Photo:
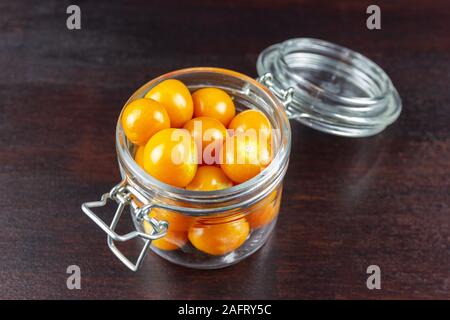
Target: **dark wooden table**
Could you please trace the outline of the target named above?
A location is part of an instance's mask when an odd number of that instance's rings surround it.
[[[170,1],[76,1],[82,12],[82,30],[70,32],[66,27],[66,8],[72,1],[0,2],[0,193],[0,298],[214,299],[229,298],[261,299],[374,298],[450,298],[450,195],[450,7],[447,1],[381,1],[382,30],[366,29],[366,8],[372,1],[252,1],[248,4],[219,1],[197,1],[191,4],[175,4]],[[80,210],[80,203],[95,199],[119,181],[114,144],[115,123],[122,105],[134,90],[147,81],[165,72],[190,66],[220,66],[256,76],[255,64],[259,52],[269,45],[294,37],[316,37],[347,46],[368,56],[385,69],[400,92],[404,105],[403,113],[396,123],[377,136],[363,139],[340,138],[317,132],[292,122],[293,142],[291,162],[286,178],[280,219],[274,234],[261,250],[243,262],[223,270],[200,271],[175,266],[149,253],[140,272],[131,273],[109,252],[104,234]],[[366,267],[373,264],[380,266],[382,290],[366,289]],[[68,290],[66,268],[73,264],[79,265],[82,273],[82,290]],[[135,243],[127,249],[136,253],[141,243]]]

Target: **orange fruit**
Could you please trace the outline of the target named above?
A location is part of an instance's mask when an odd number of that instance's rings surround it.
[[[231,252],[239,248],[246,240],[250,231],[249,225],[245,218],[220,224],[204,225],[195,225],[190,228],[188,234],[188,238],[194,247],[201,251],[211,255],[223,255]]]
[[[152,241],[151,245],[159,249],[164,250],[176,250],[184,246],[187,242],[187,231],[173,231],[169,228],[165,236],[156,240]],[[143,225],[145,233],[150,234],[154,231],[150,223],[144,220]]]
[[[281,201],[281,188],[280,193],[277,197],[277,191],[275,190],[264,199],[259,202],[251,212],[247,215],[247,219],[252,229],[256,229],[264,226],[268,224],[273,221],[273,220],[278,214]]]
[[[199,154],[198,158],[203,160],[201,163],[212,164],[218,162],[217,159],[223,144],[227,136],[227,131],[224,125],[219,121],[213,118],[207,117],[198,117],[189,121],[184,125],[184,129],[188,130],[196,142]]]
[[[271,153],[270,146],[265,143],[260,143],[258,138],[254,136],[248,136],[244,134],[237,134],[227,140],[221,152],[221,168],[230,179],[237,183],[242,183],[258,175],[271,161]]]
[[[159,180],[170,185],[178,187],[184,187],[190,183],[194,177],[197,169],[197,151],[195,142],[192,138],[187,130],[168,128],[160,131],[150,138],[145,147],[143,158],[144,168],[147,173]]]
[[[204,116],[214,118],[218,120],[226,127],[235,115],[235,106],[233,101],[229,95],[223,90],[216,88],[204,88],[196,91],[192,94],[192,97],[194,105],[194,117],[200,117]]]
[[[165,209],[159,208],[153,208],[150,212],[149,216],[159,221],[162,220],[168,222],[169,226],[169,230],[178,232],[183,231],[187,231],[192,224],[194,220],[194,218],[183,214]]]
[[[254,131],[258,137],[262,136],[266,139],[271,138],[271,132],[272,128],[270,122],[263,112],[257,110],[249,109],[251,110],[246,110],[236,115],[229,124],[228,129],[231,129],[234,134],[246,133],[249,130],[254,130]]]
[[[186,187],[187,190],[204,191],[210,191],[223,189],[228,188],[233,186],[233,183],[225,174],[219,167],[213,166],[202,166],[197,169],[197,172],[193,180]]]
[[[169,79],[163,81],[151,89],[145,96],[145,98],[151,98],[161,103],[166,109],[170,118],[172,128],[180,128],[188,121],[192,118],[193,112],[193,103],[191,95],[188,88],[180,81],[175,79]]]
[[[139,166],[143,168],[144,166],[144,155],[145,145],[141,146],[138,146],[138,147],[135,154],[135,161]]]
[[[125,134],[132,143],[139,145],[145,145],[150,138],[157,132],[170,127],[170,120],[166,109],[159,103],[150,99],[138,99],[131,102],[124,108],[121,119],[121,123]]]

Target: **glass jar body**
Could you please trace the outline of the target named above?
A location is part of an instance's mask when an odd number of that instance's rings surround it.
[[[271,122],[273,129],[274,156],[271,164],[256,177],[236,186],[223,190],[203,192],[186,190],[170,186],[158,181],[143,171],[133,159],[135,147],[124,135],[120,121],[118,121],[116,133],[116,146],[122,179],[136,191],[138,195],[132,195],[131,215],[138,232],[150,234],[154,231],[147,220],[139,218],[139,211],[146,206],[152,207],[148,212],[148,216],[159,221],[165,221],[169,224],[165,236],[152,242],[150,248],[160,256],[176,264],[199,269],[212,269],[225,267],[241,260],[258,250],[267,240],[276,223],[281,202],[282,184],[288,163],[291,137],[289,123],[282,104],[269,90],[255,80],[243,75],[229,70],[213,68],[192,68],[177,71],[164,75],[149,82],[134,93],[127,103],[142,97],[152,88],[165,79],[177,79],[185,83],[191,92],[203,87],[218,87],[232,96],[238,111],[251,108],[261,110]]]
[[[169,227],[165,236],[151,242],[150,249],[161,257],[176,264],[197,269],[219,269],[237,263],[255,252],[267,241],[276,224],[280,208],[282,192],[281,182],[271,193],[248,208],[239,208],[235,210],[216,213],[202,217],[196,217],[184,215],[179,211],[156,208],[148,216],[168,222]],[[145,220],[137,219],[136,209],[144,205],[137,200],[135,206],[130,206],[131,214],[136,230],[152,235],[153,230],[150,224]]]

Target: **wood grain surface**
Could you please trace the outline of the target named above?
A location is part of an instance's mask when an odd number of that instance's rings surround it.
[[[381,8],[382,30],[366,29],[366,8],[372,1],[191,1],[76,1],[82,12],[82,30],[70,31],[66,28],[66,8],[72,1],[18,1],[2,0],[0,6],[0,298],[69,299],[359,299],[450,298],[450,87],[450,7],[448,1],[377,1]],[[96,199],[119,181],[114,142],[115,123],[124,102],[139,86],[162,73],[190,66],[215,66],[233,69],[255,77],[258,53],[269,45],[294,37],[314,37],[338,43],[365,54],[385,69],[392,79],[403,100],[403,113],[396,123],[377,136],[363,139],[347,139],[324,134],[292,122],[293,142],[290,165],[285,181],[280,220],[268,243],[257,253],[235,266],[215,271],[192,270],[173,265],[150,253],[139,272],[131,273],[109,252],[104,234],[80,210],[80,203]],[[366,289],[366,267],[373,264],[380,265],[382,274],[382,290]],[[68,290],[66,268],[73,264],[79,265],[82,273],[82,290]],[[137,254],[141,242],[135,242],[125,249]]]

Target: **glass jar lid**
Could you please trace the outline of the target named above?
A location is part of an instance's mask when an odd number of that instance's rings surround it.
[[[257,71],[261,81],[284,102],[289,117],[318,130],[332,134],[350,137],[364,137],[374,135],[382,131],[397,119],[401,111],[401,100],[398,93],[387,74],[375,63],[359,53],[332,43],[312,38],[296,38],[268,47],[259,55],[257,63]]]

